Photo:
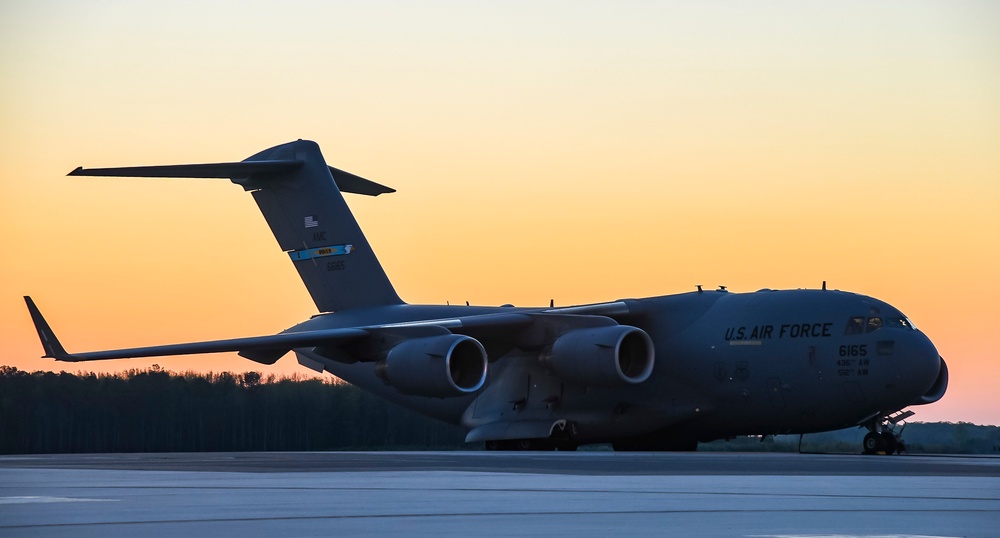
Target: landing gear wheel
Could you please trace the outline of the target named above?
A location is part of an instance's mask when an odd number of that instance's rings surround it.
[[[865,435],[863,443],[863,450],[865,454],[875,454],[879,452],[884,452],[886,448],[886,443],[885,439],[880,433],[870,432]]]
[[[515,440],[488,440],[483,444],[486,451],[512,451],[521,450]]]
[[[526,451],[533,450],[537,450],[536,443],[534,439],[519,439],[514,442],[516,450]]]
[[[881,435],[883,443],[883,450],[886,455],[891,455],[895,453],[897,449],[897,441],[896,437],[892,432],[888,431],[883,431]]]
[[[863,453],[868,454],[874,454],[878,453],[887,455],[898,454],[907,450],[902,437],[906,424],[902,421],[912,416],[915,412],[899,410],[894,412],[881,412],[864,421],[860,425],[868,429],[869,433],[865,435],[863,443]]]
[[[556,442],[555,447],[556,451],[577,451],[579,445],[572,441],[566,440],[568,441],[560,441]]]
[[[613,442],[612,447],[617,452],[646,451],[688,452],[697,450],[698,442],[697,438],[689,435],[674,433],[658,433],[620,439]]]
[[[556,446],[554,442],[548,439],[532,439],[497,440],[488,440],[484,442],[484,449],[488,451],[548,451],[555,450]]]

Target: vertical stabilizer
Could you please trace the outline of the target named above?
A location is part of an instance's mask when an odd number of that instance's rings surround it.
[[[319,310],[325,312],[402,303],[347,205],[316,142],[300,140],[268,149],[246,159],[245,163],[298,161],[302,164],[291,169],[255,174],[245,178],[232,178],[234,182],[251,192],[281,248],[287,252]]]

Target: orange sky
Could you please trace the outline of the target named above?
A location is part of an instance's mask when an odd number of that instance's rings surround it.
[[[25,369],[79,369],[44,359],[20,296],[31,293],[69,350],[79,351],[273,333],[312,315],[315,309],[249,196],[227,181],[64,177],[75,166],[115,166],[239,160],[270,146],[298,138],[316,139],[331,164],[398,189],[397,194],[348,200],[402,297],[409,302],[541,305],[553,298],[560,305],[673,293],[722,284],[734,291],[829,286],[875,296],[898,306],[934,341],[951,368],[951,386],[943,401],[919,409],[915,419],[1000,424],[995,394],[1000,368],[995,342],[1000,262],[1000,3],[770,3],[762,6],[737,3],[433,3],[367,2],[360,7],[322,2],[244,3],[237,14],[224,2],[39,2],[0,3],[0,241],[0,361]],[[232,354],[80,365],[114,371],[157,363],[174,370],[263,369]],[[273,370],[306,372],[289,355]]]

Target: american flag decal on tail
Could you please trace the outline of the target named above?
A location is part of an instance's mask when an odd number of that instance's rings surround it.
[[[319,226],[319,222],[314,215],[304,216],[304,224],[305,228],[313,228]]]
[[[292,261],[297,261],[332,256],[337,256],[346,255],[352,253],[356,248],[352,245],[349,244],[345,245],[339,245],[292,251],[288,253]]]

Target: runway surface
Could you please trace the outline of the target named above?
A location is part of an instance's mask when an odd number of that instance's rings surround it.
[[[0,456],[0,535],[7,536],[254,536],[406,535],[465,536],[535,535],[558,536],[1000,536],[1000,458],[968,457],[812,455],[749,453],[498,453],[485,452],[331,453],[229,453]]]

